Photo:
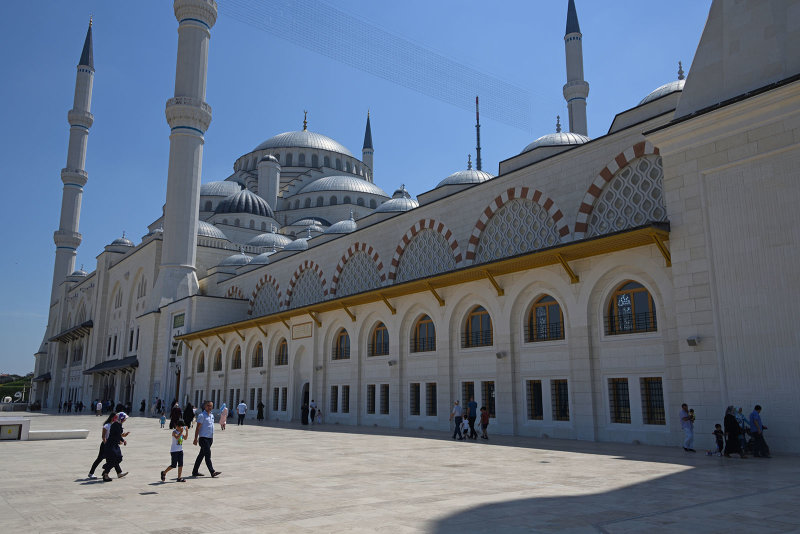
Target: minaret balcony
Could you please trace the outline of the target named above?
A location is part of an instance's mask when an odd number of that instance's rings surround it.
[[[210,28],[215,24],[217,16],[217,4],[215,0],[176,0],[174,3],[174,13],[176,18],[179,22],[185,19],[194,19],[202,21]]]
[[[583,80],[574,80],[566,83],[563,87],[563,92],[564,98],[568,101],[577,98],[581,98],[585,99],[589,93],[589,84]]]
[[[212,117],[211,106],[200,99],[184,96],[167,99],[165,115],[171,128],[182,127],[188,127],[199,131],[203,133],[208,129]]]
[[[88,179],[88,174],[85,170],[77,169],[63,168],[61,171],[61,179],[64,184],[71,184],[78,185],[82,187],[87,183]]]
[[[93,123],[93,116],[90,112],[81,110],[72,109],[68,113],[68,121],[71,126],[81,126],[87,129],[91,127]]]
[[[82,236],[80,233],[63,230],[58,230],[54,232],[54,242],[57,247],[66,247],[74,249],[77,249],[82,241]]]

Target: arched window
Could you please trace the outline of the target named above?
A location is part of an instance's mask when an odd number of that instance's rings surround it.
[[[213,371],[221,371],[222,369],[222,357],[221,352],[222,351],[218,350],[215,356],[213,364]]]
[[[462,340],[462,347],[466,348],[473,347],[489,346],[493,344],[492,335],[492,326],[490,316],[483,306],[476,306],[468,315]]]
[[[241,224],[239,217],[234,220],[234,226],[239,227]]]
[[[222,224],[227,225],[228,223],[227,217],[222,220]]]
[[[283,365],[288,365],[288,345],[286,340],[282,339],[279,343],[277,349],[274,360],[276,366]]]
[[[335,196],[331,196],[330,199],[329,205],[337,205],[337,199]]]
[[[199,355],[197,366],[197,373],[201,373],[205,372],[205,365],[204,352]]]
[[[118,290],[115,295],[114,302],[114,308],[117,309],[121,307],[122,305],[122,291]]]
[[[253,352],[252,361],[252,367],[263,367],[263,347],[261,343],[257,343],[257,344]]]
[[[324,199],[322,196],[318,196],[316,200],[316,207],[322,207],[324,204]]]
[[[299,199],[297,199],[296,201],[295,199],[294,205],[294,209],[299,209]]]
[[[305,157],[305,153],[300,153],[298,157],[298,165],[301,166],[305,166],[305,162],[306,158]]]
[[[142,277],[139,282],[137,289],[137,298],[142,298],[146,296],[147,292],[147,283],[146,278]],[[84,321],[79,321],[79,324],[83,322]]]
[[[242,365],[241,351],[240,347],[237,346],[231,363],[231,368],[234,369],[241,369]]]
[[[544,341],[564,339],[563,316],[560,306],[553,297],[546,295],[537,300],[531,308],[526,327],[526,342]]]
[[[251,220],[249,222],[249,227],[250,229],[254,229],[255,227],[255,221]]]
[[[318,156],[317,154],[313,154],[311,158],[312,166],[312,167],[316,167],[315,168],[319,166],[319,161]]]
[[[343,200],[343,204],[351,204],[352,202],[350,196],[344,196]]]
[[[375,199],[370,199],[370,200],[369,204],[371,209],[376,209],[377,207],[377,203]]]
[[[361,197],[359,197],[356,202],[358,206],[364,206],[365,204],[365,202],[363,198]]]
[[[657,331],[655,304],[651,295],[640,283],[629,281],[621,285],[614,293],[608,307],[608,315],[606,319],[606,333],[610,335]]]
[[[336,335],[333,346],[332,355],[332,359],[335,360],[350,359],[350,342],[349,335],[345,329],[340,329]]]
[[[306,198],[304,202],[304,207],[306,208],[310,208],[311,206],[311,202],[312,202],[310,197],[308,198]]]
[[[411,352],[424,352],[436,350],[436,337],[434,324],[428,315],[423,315],[416,323],[412,334],[411,347]]]
[[[372,331],[368,353],[369,356],[374,356],[389,355],[389,338],[388,331],[384,323],[380,322]]]
[[[204,211],[212,211],[212,202],[210,201],[206,201],[204,206]]]
[[[338,170],[342,170],[342,164],[341,159],[337,158],[336,161],[336,169]]]
[[[293,154],[291,153],[287,153],[286,156],[286,164],[284,164],[288,167],[291,167],[293,163]]]
[[[266,222],[262,222],[260,226],[261,231],[266,231]]]
[[[346,172],[350,173],[351,171],[351,165],[349,161],[346,161],[345,164],[345,168]]]
[[[279,153],[275,153],[274,155],[273,153],[273,157],[275,157],[280,163],[280,155]]]
[[[330,157],[328,156],[324,156],[323,162],[323,166],[328,167],[330,167]]]

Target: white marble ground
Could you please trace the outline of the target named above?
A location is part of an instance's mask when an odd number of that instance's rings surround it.
[[[0,442],[0,523],[5,533],[52,532],[180,532],[188,534],[206,532],[676,532],[800,532],[800,457],[737,460],[688,454],[676,448],[493,436],[489,442],[453,442],[446,433],[332,426],[308,427],[288,423],[217,428],[213,450],[214,467],[224,474],[215,480],[207,476],[177,484],[173,470],[166,483],[159,482],[159,472],[169,462],[169,435],[155,419],[132,417],[124,427],[130,432],[122,466],[130,473],[125,479],[104,483],[84,479],[98,449],[100,419],[90,415],[46,415],[32,418],[32,429],[91,428],[89,440]],[[197,448],[187,445],[185,474],[189,474]]]

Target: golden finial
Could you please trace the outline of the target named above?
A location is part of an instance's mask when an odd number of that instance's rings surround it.
[[[368,120],[370,116],[370,111],[368,107]]]
[[[560,115],[557,115],[556,132],[559,133],[561,132]]]
[[[684,72],[682,67],[682,63],[680,60],[678,63],[679,67],[678,72],[678,80],[683,80],[685,79]]]
[[[90,15],[90,21],[89,26],[91,27],[93,23],[93,15]]]
[[[468,170],[470,170],[472,169],[471,154],[468,154]]]
[[[304,110],[304,114],[303,129],[305,132],[307,129],[307,112],[308,111]]]

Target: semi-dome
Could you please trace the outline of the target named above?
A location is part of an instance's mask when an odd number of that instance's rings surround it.
[[[350,218],[345,220],[340,221],[330,226],[324,233],[327,234],[346,234],[354,232],[358,228],[351,212]]]
[[[249,264],[253,258],[241,252],[223,259],[219,266],[240,266]]]
[[[437,184],[436,188],[438,188],[446,185],[469,184],[474,184],[481,183],[494,177],[495,176],[484,171],[469,168],[466,170],[458,171],[452,174]]]
[[[198,221],[197,235],[203,237],[215,238],[220,239],[228,239],[223,232],[215,226],[207,222],[203,221]]]
[[[75,277],[84,277],[88,276],[88,273],[81,268],[82,269],[77,269],[70,274],[70,276]]]
[[[419,207],[418,203],[414,198],[413,200],[403,184],[399,189],[395,190],[391,199],[383,203],[374,210],[373,213],[400,212],[404,212]]]
[[[252,258],[249,265],[265,265],[269,264],[269,257],[276,252],[271,251],[269,252],[265,252],[258,255]]]
[[[292,239],[284,235],[272,232],[257,235],[248,242],[247,245],[256,247],[275,248],[283,248],[287,245],[292,242]]]
[[[118,246],[135,247],[134,243],[125,237],[124,233],[123,232],[123,236],[119,238],[113,240],[110,244],[110,246]]]
[[[254,151],[266,150],[277,148],[305,148],[325,150],[342,154],[351,157],[355,157],[348,149],[338,142],[324,135],[306,130],[281,133],[265,141],[256,147]]]
[[[227,197],[236,193],[242,190],[242,186],[238,182],[230,181],[215,181],[200,185],[200,196],[212,196]]]
[[[330,222],[324,219],[316,217],[307,217],[298,220],[290,224],[290,226],[302,226],[304,227],[316,225],[323,226],[330,226]]]
[[[371,194],[388,198],[388,195],[380,188],[374,184],[363,179],[352,176],[345,176],[337,175],[335,176],[328,176],[318,179],[302,188],[297,194],[330,191],[340,191]]]
[[[272,209],[264,199],[247,189],[243,189],[221,201],[217,206],[215,210],[216,214],[229,213],[245,213],[259,216],[270,217],[275,217]]]
[[[308,249],[308,245],[307,238],[298,238],[293,241],[284,247],[284,251],[300,251]]]
[[[679,79],[662,85],[651,92],[643,99],[639,103],[638,105],[642,105],[667,95],[674,92],[682,91],[685,83],[685,79]]]

